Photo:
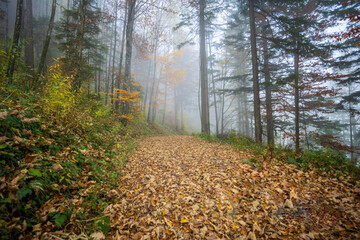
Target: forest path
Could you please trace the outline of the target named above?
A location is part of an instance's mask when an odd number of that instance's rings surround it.
[[[234,150],[229,146],[218,143],[212,143],[190,136],[167,136],[147,138],[141,141],[138,150],[129,158],[118,188],[108,194],[119,202],[108,207],[105,213],[111,217],[112,231],[107,235],[113,239],[253,239],[289,238],[298,239],[345,237],[350,240],[359,237],[360,195],[359,181],[354,185],[344,181],[323,178],[312,172],[304,172],[294,166],[277,162],[264,162],[260,170],[242,162],[253,157],[247,153]]]

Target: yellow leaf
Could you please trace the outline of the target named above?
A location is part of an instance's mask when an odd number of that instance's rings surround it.
[[[165,223],[170,227],[172,227],[173,223],[172,225],[172,222],[165,217],[164,216]]]
[[[182,223],[188,223],[189,221],[190,220],[186,218],[188,217],[183,217],[180,222],[180,223],[184,224]]]

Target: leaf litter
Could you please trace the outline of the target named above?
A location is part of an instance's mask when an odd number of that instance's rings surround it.
[[[111,239],[360,239],[360,182],[341,178],[331,178],[327,175],[313,170],[305,172],[295,166],[274,159],[263,162],[260,170],[242,162],[253,157],[250,152],[240,151],[219,143],[210,143],[191,136],[163,136],[143,139],[139,144],[139,148],[129,159],[117,189],[112,190],[108,195],[114,203],[108,206],[104,213],[111,218],[111,231],[106,235]]]

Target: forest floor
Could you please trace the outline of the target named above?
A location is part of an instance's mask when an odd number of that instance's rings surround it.
[[[253,157],[250,152],[235,150],[230,146],[219,143],[210,143],[192,136],[162,136],[147,138],[141,141],[138,150],[129,158],[118,187],[108,193],[115,203],[108,206],[104,212],[111,218],[112,228],[105,239],[360,239],[360,181],[354,182],[349,179],[331,178],[324,173],[319,173],[315,170],[305,171],[293,165],[274,160],[263,161],[257,168],[247,164]],[[102,239],[102,232],[92,235],[94,239]]]

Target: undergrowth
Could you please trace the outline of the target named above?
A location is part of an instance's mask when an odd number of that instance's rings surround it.
[[[150,135],[156,135],[159,131],[158,127],[147,124],[143,117],[139,116],[125,126],[119,120],[109,107],[102,104],[95,95],[86,94],[80,90],[75,94],[72,89],[68,78],[64,78],[56,66],[49,71],[47,84],[41,94],[26,92],[11,88],[1,87],[0,98],[0,232],[0,239],[38,238],[43,232],[49,232],[64,230],[80,235],[87,236],[96,231],[107,233],[110,229],[110,219],[103,215],[103,211],[114,199],[108,196],[109,192],[118,185],[121,177],[121,171],[125,164],[128,154],[136,148],[136,140],[139,136]]]
[[[315,168],[322,172],[326,172],[335,177],[340,177],[349,176],[356,180],[360,179],[360,168],[358,167],[348,159],[344,153],[329,148],[325,148],[314,150],[306,150],[299,154],[284,148],[281,146],[261,146],[257,144],[253,140],[241,135],[234,133],[220,135],[212,134],[202,134],[192,134],[208,141],[219,141],[231,145],[237,149],[251,152],[255,156],[248,159],[244,159],[243,163],[248,164],[256,168],[261,169],[263,161],[274,160],[278,160],[286,163],[295,165],[305,170],[311,168]]]

